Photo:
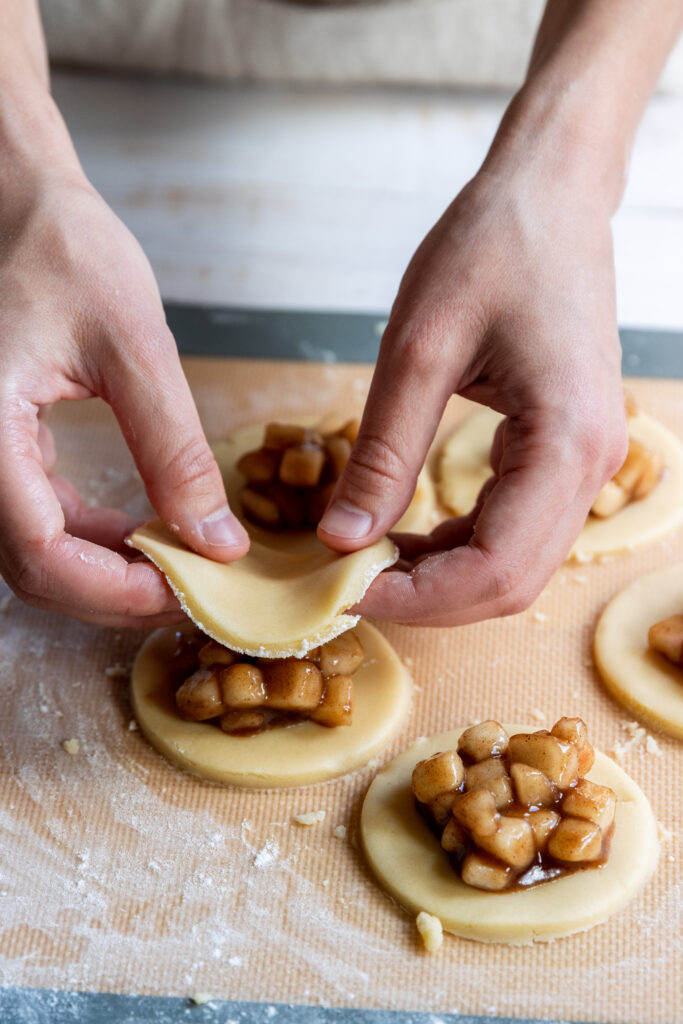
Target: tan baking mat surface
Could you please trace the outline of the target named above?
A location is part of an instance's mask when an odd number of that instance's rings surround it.
[[[532,609],[510,619],[439,632],[390,626],[383,630],[413,670],[416,686],[413,711],[403,730],[375,764],[339,780],[301,790],[257,792],[215,787],[177,772],[132,729],[126,684],[119,667],[129,667],[142,635],[90,627],[23,607],[15,598],[3,603],[0,655],[3,700],[0,730],[0,982],[5,985],[184,995],[202,992],[222,998],[599,1021],[672,1024],[681,1010],[681,789],[683,746],[658,736],[660,756],[635,745],[623,762],[648,795],[659,820],[675,835],[663,845],[658,874],[627,909],[589,933],[535,948],[488,946],[448,937],[437,956],[422,952],[412,921],[375,886],[356,847],[358,814],[364,793],[377,767],[420,736],[482,718],[551,723],[562,714],[585,716],[595,743],[604,750],[626,741],[629,717],[603,693],[591,665],[590,644],[596,616],[612,594],[640,575],[683,558],[683,530],[658,545],[604,563],[561,568]],[[370,374],[369,367],[188,359],[186,367],[210,439],[217,439],[238,425],[299,411],[361,410]],[[108,410],[93,402],[64,404],[52,412],[64,472],[72,475],[88,498],[144,515],[140,484]],[[642,405],[683,437],[683,400],[680,383],[644,381],[628,385]],[[292,824],[293,814],[321,809],[327,812],[324,822],[308,829]],[[449,409],[446,427],[468,412],[467,402],[457,401]],[[80,753],[70,757],[61,746],[69,738],[79,739]],[[346,839],[332,836],[340,823],[347,827]]]

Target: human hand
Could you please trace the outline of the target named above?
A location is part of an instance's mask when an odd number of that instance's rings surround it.
[[[38,415],[41,409],[62,399],[103,398],[112,406],[156,512],[191,548],[217,560],[228,561],[246,553],[249,538],[228,508],[221,477],[208,445],[170,334],[151,268],[134,238],[82,176],[71,172],[17,190],[0,207],[0,572],[16,594],[28,603],[105,625],[152,626],[182,619],[179,605],[159,572],[148,563],[134,561],[122,541],[136,524],[118,510],[86,507],[71,484],[54,473],[56,456],[52,436]]]
[[[350,551],[368,545],[390,530],[407,506],[448,398],[456,393],[496,409],[507,417],[496,435],[491,458],[493,474],[471,515],[445,522],[428,537],[397,536],[402,558],[396,570],[380,575],[355,610],[380,618],[418,625],[450,626],[520,611],[534,600],[572,545],[600,488],[623,463],[627,444],[616,320],[609,206],[597,195],[568,188],[567,179],[543,166],[502,163],[492,159],[456,199],[419,248],[402,281],[382,343],[358,439],[330,506],[318,527],[321,540],[338,551]]]

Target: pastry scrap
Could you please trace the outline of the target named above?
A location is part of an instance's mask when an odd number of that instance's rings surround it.
[[[582,722],[562,718],[551,733],[489,722],[422,740],[389,764],[374,780],[366,796],[361,817],[361,833],[367,860],[382,886],[408,911],[436,915],[448,932],[467,938],[516,944],[550,940],[592,927],[623,907],[645,883],[656,866],[658,847],[656,822],[644,794],[622,768],[588,744]],[[419,806],[426,806],[431,828]]]
[[[637,410],[632,400],[626,399],[629,436],[629,450],[624,464],[598,495],[569,557],[585,562],[596,556],[624,551],[657,539],[675,527],[683,517],[683,444],[661,423]],[[481,487],[491,475],[489,456],[494,434],[504,417],[488,408],[472,414],[447,440],[441,453],[439,491],[442,502],[455,515],[465,514],[473,508]]]
[[[675,565],[642,577],[615,596],[604,609],[597,626],[593,646],[595,662],[606,687],[613,697],[637,717],[651,726],[679,739],[683,739],[683,664],[682,659],[683,637],[683,566]]]
[[[181,717],[176,697],[198,664],[200,652],[208,644],[191,623],[179,629],[168,627],[156,631],[147,638],[136,658],[131,679],[133,709],[142,733],[162,754],[179,767],[212,781],[248,787],[278,787],[310,784],[338,776],[366,763],[385,746],[410,708],[411,678],[394,650],[375,628],[362,621],[355,629],[356,641],[364,651],[363,662],[352,671],[352,716],[346,711],[343,687],[337,692],[340,699],[325,704],[324,699],[308,718],[291,707],[274,709],[284,713],[282,719],[270,723],[273,727],[232,731],[231,721],[215,723],[214,718],[191,720]],[[359,653],[355,642],[334,642],[317,654],[317,668],[327,669],[328,682],[336,676],[329,670],[342,667],[350,670]],[[211,646],[204,654],[208,669],[216,669],[221,658],[230,661],[231,654]],[[179,701],[185,713],[195,714],[197,706],[187,694]],[[287,681],[280,679],[280,694],[286,702],[296,695],[296,686],[287,692]],[[223,699],[221,668],[218,672],[219,690],[203,695],[210,701]],[[228,672],[233,665],[250,664],[239,659],[226,666]],[[279,661],[280,667],[293,664]],[[213,706],[220,713],[221,703]]]

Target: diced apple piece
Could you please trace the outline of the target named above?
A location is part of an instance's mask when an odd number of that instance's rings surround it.
[[[534,733],[521,733],[510,736],[509,751],[511,761],[526,764],[543,772],[559,789],[563,790],[575,784],[578,778],[578,753],[574,745],[558,738],[545,730],[540,730]]]
[[[187,679],[183,683],[176,692],[176,704],[181,717],[189,721],[204,721],[220,715],[225,709],[217,674],[206,668],[200,668]]]
[[[299,487],[313,487],[318,484],[325,462],[325,453],[319,448],[312,445],[305,445],[301,447],[294,447],[286,449],[283,454],[279,469],[279,478],[283,484]]]
[[[459,789],[464,779],[464,765],[455,750],[437,753],[417,764],[412,775],[412,786],[413,792],[418,801],[429,804],[438,796],[443,793]]]
[[[548,808],[543,808],[532,812],[526,818],[532,830],[534,838],[534,843],[537,851],[543,851],[547,845],[550,836],[561,820],[561,816],[555,811]]]
[[[533,831],[527,821],[522,818],[501,816],[498,823],[498,828],[492,835],[484,836],[477,834],[476,839],[477,843],[481,848],[517,871],[521,871],[530,865],[536,852]]]
[[[281,661],[274,661],[272,665],[263,668],[269,707],[295,712],[312,710],[318,707],[323,693],[323,679],[320,671],[316,665],[306,660],[289,659]]]
[[[461,871],[462,881],[467,885],[484,890],[497,892],[506,889],[513,877],[512,869],[507,865],[482,856],[473,851],[464,858]]]
[[[229,666],[235,663],[239,656],[233,651],[221,644],[213,640],[210,640],[203,645],[199,652],[199,663],[201,667],[207,667],[215,665]]]
[[[594,750],[588,740],[588,730],[584,721],[579,718],[563,717],[557,721],[551,730],[551,734],[562,740],[572,743],[576,747],[579,757],[579,775],[583,776],[589,771],[594,762]]]
[[[676,665],[683,665],[683,615],[675,614],[651,626],[648,635],[649,646],[653,649],[661,653]]]
[[[506,752],[508,745],[508,735],[498,721],[488,720],[470,727],[464,731],[460,737],[457,751],[476,762],[487,759],[493,756],[500,756]]]
[[[233,709],[258,707],[266,703],[267,695],[262,670],[256,665],[245,663],[237,663],[221,671],[219,677],[223,700],[226,706]]]
[[[353,704],[353,681],[349,676],[340,674],[329,677],[325,682],[325,687],[322,699],[318,707],[313,710],[310,717],[320,724],[329,727],[335,727],[351,725]]]
[[[467,791],[479,788],[486,789],[493,794],[497,810],[502,810],[509,806],[513,800],[512,786],[502,758],[488,758],[465,768],[465,787]]]
[[[658,483],[662,475],[665,465],[663,457],[657,452],[649,451],[647,460],[642,468],[641,474],[637,482],[633,488],[631,496],[633,501],[641,500],[650,494]]]
[[[602,832],[598,825],[586,820],[573,817],[565,817],[560,821],[550,837],[547,848],[550,855],[557,860],[574,863],[595,861],[600,858],[602,850]]]
[[[231,710],[222,715],[219,720],[219,724],[222,730],[228,734],[238,732],[255,732],[264,728],[265,724],[265,713],[257,710],[239,709],[241,710]]]
[[[493,794],[488,789],[478,789],[455,795],[452,807],[452,812],[457,821],[466,829],[474,834],[477,840],[482,836],[489,836],[494,834],[498,827],[500,815],[496,808]]]
[[[548,807],[555,803],[559,796],[558,789],[543,772],[538,769],[516,761],[510,768],[510,773],[514,786],[518,801],[526,807],[533,808]]]
[[[592,782],[586,779],[581,779],[575,788],[569,792],[562,802],[562,810],[564,814],[590,821],[599,826],[603,832],[609,828],[614,819],[616,807],[616,796],[612,789]]]
[[[453,852],[457,853],[465,851],[467,839],[465,832],[455,819],[451,816],[448,821],[441,836],[441,846],[448,852]]]
[[[279,466],[280,456],[276,451],[265,449],[259,449],[244,454],[237,462],[237,469],[250,483],[261,484],[269,482],[276,476]]]
[[[324,676],[343,675],[352,675],[362,664],[364,656],[364,649],[362,644],[355,632],[349,630],[324,644],[320,649],[319,660],[320,669]]]
[[[240,492],[240,499],[245,515],[268,527],[276,527],[281,525],[282,519],[277,502],[271,497],[258,491],[251,487],[247,486]]]
[[[428,805],[435,823],[442,828],[446,825],[451,816],[453,802],[456,792],[454,791],[449,791],[438,795]]]
[[[266,426],[264,441],[264,445],[265,449],[283,450],[291,447],[300,445],[311,439],[312,432],[307,428],[297,425],[273,422]]]

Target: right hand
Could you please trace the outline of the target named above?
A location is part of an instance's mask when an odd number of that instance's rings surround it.
[[[0,213],[0,572],[17,596],[31,604],[103,625],[147,627],[182,619],[180,607],[160,572],[149,563],[130,560],[122,541],[136,524],[119,510],[86,507],[69,481],[54,474],[56,457],[52,435],[39,418],[41,409],[62,399],[101,397],[112,407],[157,513],[184,542],[201,554],[223,562],[238,558],[248,550],[248,536],[228,507],[221,476],[206,439],[168,327],[152,270],[136,240],[79,173],[73,173],[3,196]]]

